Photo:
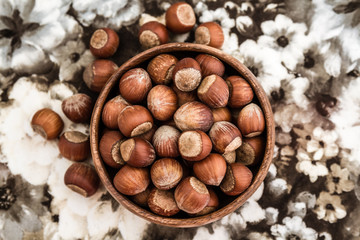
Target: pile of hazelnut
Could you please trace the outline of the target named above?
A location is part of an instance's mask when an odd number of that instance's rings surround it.
[[[161,216],[172,216],[182,211],[193,216],[203,215],[216,210],[221,204],[218,199],[221,194],[236,196],[245,191],[252,182],[253,174],[249,167],[258,165],[263,157],[265,146],[264,130],[265,120],[261,108],[257,105],[253,90],[246,80],[237,75],[229,76],[225,73],[226,67],[219,58],[206,54],[200,54],[179,59],[172,54],[160,54],[149,61],[146,70],[140,67],[131,69],[124,73],[119,80],[119,92],[105,103],[102,113],[102,122],[104,126],[99,144],[99,150],[103,161],[110,168],[116,171],[113,181],[115,188],[121,193],[128,196],[137,204]],[[86,197],[95,194],[99,184],[99,179],[93,166],[80,162],[87,159],[90,151],[88,135],[77,131],[65,131],[59,138],[59,150],[62,156],[75,162],[65,173],[64,182],[70,188]],[[172,5],[166,12],[166,27],[158,22],[149,22],[140,27],[139,40],[142,46],[149,48],[168,42],[168,29],[174,33],[182,33],[190,31],[195,25],[196,19],[193,9],[187,3],[181,2]],[[106,59],[97,59],[86,68],[83,75],[84,82],[93,92],[100,92],[110,76],[116,71],[117,66],[113,61]],[[31,122],[33,129],[47,139],[56,139],[63,130],[64,123],[59,115],[50,109],[44,108],[35,113]],[[116,52],[119,45],[119,38],[115,31],[108,28],[95,30],[90,41],[90,50],[96,58],[108,58]],[[63,100],[62,110],[69,119],[76,123],[88,122],[92,111],[93,101],[88,95],[80,93]],[[199,25],[195,32],[195,42],[218,48],[222,46],[224,39],[221,27],[216,23],[210,22]]]

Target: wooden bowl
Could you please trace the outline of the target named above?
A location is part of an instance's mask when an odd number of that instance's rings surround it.
[[[275,137],[275,133],[273,115],[270,103],[263,89],[249,69],[233,57],[217,49],[203,45],[188,43],[171,43],[155,47],[140,53],[129,60],[119,67],[117,71],[112,75],[98,97],[93,110],[90,129],[90,133],[91,151],[95,167],[101,180],[111,195],[121,204],[135,214],[151,222],[162,225],[174,227],[195,227],[207,224],[215,221],[231,213],[237,209],[253,194],[263,181],[267,173],[272,160]],[[221,204],[218,210],[209,214],[197,217],[190,217],[184,213],[176,215],[172,217],[163,217],[155,214],[150,211],[139,206],[134,203],[126,196],[118,192],[113,185],[113,178],[117,171],[105,165],[99,153],[99,134],[104,128],[101,119],[102,110],[106,101],[118,94],[118,82],[121,76],[128,70],[137,67],[142,67],[146,69],[147,63],[154,57],[163,53],[169,53],[175,55],[180,59],[187,56],[195,57],[198,53],[206,53],[217,57],[224,63],[227,75],[240,75],[248,81],[252,87],[258,103],[261,107],[264,113],[266,125],[266,129],[265,133],[266,139],[266,147],[263,161],[256,167],[251,169],[254,176],[251,184],[248,189],[238,196],[232,197],[226,195],[219,197]]]

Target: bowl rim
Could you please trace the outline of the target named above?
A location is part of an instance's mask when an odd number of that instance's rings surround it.
[[[102,182],[107,190],[120,204],[133,213],[151,222],[165,226],[176,227],[198,227],[219,220],[239,208],[258,188],[264,180],[272,161],[275,141],[275,135],[274,120],[271,106],[265,92],[256,78],[248,68],[232,56],[218,49],[203,45],[191,43],[168,43],[144,51],[139,53],[122,64],[109,79],[99,95],[93,109],[90,126],[90,139],[91,153],[96,170]],[[116,190],[111,179],[110,179],[100,155],[99,148],[99,126],[101,119],[101,114],[105,103],[110,92],[116,84],[120,76],[127,71],[152,58],[160,54],[176,52],[180,51],[195,52],[210,54],[221,60],[231,67],[243,77],[251,86],[259,102],[264,113],[266,128],[266,145],[264,157],[257,174],[253,178],[251,185],[246,190],[227,205],[214,212],[202,216],[187,218],[175,218],[159,216],[133,203]]]

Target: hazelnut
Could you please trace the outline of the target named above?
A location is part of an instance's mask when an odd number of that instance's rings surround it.
[[[155,84],[164,84],[166,85],[170,83],[172,79],[172,75],[175,65],[178,61],[178,59],[172,55],[168,54],[160,54],[151,60],[147,67],[147,71]]]
[[[209,135],[214,147],[214,150],[220,153],[226,153],[231,152],[237,149],[242,143],[242,139],[241,134],[238,128],[233,124],[229,122],[224,121],[220,121],[213,124],[213,125],[209,132]]]
[[[202,77],[205,77],[210,75],[215,74],[221,77],[222,77],[225,71],[225,67],[223,63],[217,58],[214,56],[207,54],[198,54],[195,59],[200,65]]]
[[[145,208],[148,207],[148,200],[151,190],[149,186],[147,189],[146,187],[146,190],[135,195],[131,196],[131,199],[138,205]]]
[[[105,103],[102,113],[102,120],[105,126],[111,129],[117,129],[118,127],[118,123],[117,121],[119,113],[126,107],[130,105],[122,96],[118,95]]]
[[[62,131],[64,126],[64,123],[61,118],[57,113],[50,109],[46,108],[43,109],[39,110],[34,114],[34,115],[31,122],[31,125],[34,131],[38,133],[43,137],[46,139],[51,140],[49,139],[54,139],[59,136],[59,135]]]
[[[77,131],[66,131],[68,132],[63,133],[60,138],[58,144],[59,150],[61,155],[66,158],[73,161],[82,161],[86,159],[89,155],[90,151],[90,143],[89,136]]]
[[[220,25],[214,22],[205,22],[207,23],[203,23],[198,26],[195,32],[195,42],[199,44],[202,44],[210,46],[216,48],[221,48],[224,42],[224,36],[223,31]]]
[[[201,70],[200,66],[198,62],[192,58],[184,58],[179,61],[176,64],[174,68],[172,78],[177,88],[182,91],[188,92],[196,89],[199,85],[201,81],[202,76],[201,75]]]
[[[118,115],[118,119],[117,119],[119,129],[124,136],[128,137],[132,137],[140,135],[144,133],[145,133],[153,128],[153,119],[150,113],[145,107],[138,105],[134,105],[132,106],[128,106],[123,109]]]
[[[222,155],[227,163],[230,164],[236,162],[236,151],[232,151],[227,153],[222,154]]]
[[[167,43],[169,38],[167,29],[164,25],[156,21],[151,21],[144,24],[140,27],[139,34],[139,41],[141,45],[145,48],[151,48],[163,44]]]
[[[113,30],[109,28],[100,28],[102,29],[97,29],[92,35],[92,36],[90,40],[90,50],[93,55],[98,58],[107,58],[112,56],[116,52],[119,45],[119,38],[116,32]]]
[[[197,178],[204,183],[208,185],[219,186],[225,175],[226,171],[226,167],[227,167],[225,159],[219,154],[212,153],[202,160],[194,163],[193,168],[194,173]]]
[[[120,144],[120,152],[123,160],[128,164],[134,167],[144,167],[148,166],[154,162],[156,156],[154,148],[153,147],[149,142],[141,138],[135,137],[125,141]]]
[[[146,190],[150,183],[150,179],[149,172],[147,168],[141,168],[133,167],[129,165],[126,164],[118,171],[113,180],[113,183],[115,187],[119,192],[123,194],[132,196],[142,192]]]
[[[256,136],[258,137],[248,138],[243,138],[243,142],[241,146],[236,150],[236,161],[245,164],[243,165],[248,165],[252,166],[258,164],[261,160],[264,154],[265,150],[265,140],[263,136]]]
[[[188,102],[190,102],[198,100],[197,96],[197,92],[194,90],[195,91],[185,92],[180,90],[175,86],[177,85],[172,85],[172,89],[173,89],[177,96],[178,102],[178,107],[179,107]]]
[[[62,107],[62,110],[66,116],[68,118],[75,123],[85,123],[89,121],[91,116],[92,110],[92,101],[91,97],[85,94],[79,93],[78,93],[63,100],[61,107]]]
[[[208,135],[205,133],[199,130],[193,130],[191,131],[186,131],[181,134],[179,138],[178,147],[179,145],[179,151],[183,159],[191,161],[198,161],[203,159],[209,155],[211,151],[212,147],[212,144],[210,139]]]
[[[226,79],[226,82],[229,88],[230,93],[229,102],[229,106],[233,108],[238,108],[242,107],[251,102],[254,96],[253,90],[249,84],[246,80],[239,76],[231,76]]]
[[[181,165],[177,160],[170,158],[163,158],[154,162],[152,166],[150,171],[151,179],[153,183],[157,188],[162,190],[166,190],[170,189],[174,187],[179,183],[182,178],[183,174],[183,169]]]
[[[85,83],[89,89],[96,92],[100,92],[105,84],[112,74],[116,71],[118,67],[113,61],[109,60],[102,59],[98,59],[94,61],[94,62],[87,66],[83,73],[83,79]]]
[[[215,211],[218,208],[219,204],[219,200],[217,195],[213,189],[209,188],[208,189],[210,196],[210,200],[206,207],[202,210],[194,215],[195,216],[200,216],[208,214]]]
[[[190,31],[194,26],[196,22],[196,19],[194,11],[192,7],[188,4],[184,2],[179,2],[170,6],[166,12],[165,18],[166,20],[166,27],[171,31],[175,33],[185,33]]]
[[[147,106],[150,111],[156,120],[165,121],[171,119],[173,115],[177,109],[177,98],[176,94],[170,87],[163,85],[157,85],[150,90],[147,97]]]
[[[144,69],[140,68],[135,68],[130,70],[123,74],[124,75],[120,78],[119,85],[120,93],[123,98],[132,104],[141,102],[144,98],[145,99],[152,86],[151,80],[149,75]]]
[[[223,108],[219,108],[211,109],[214,121],[215,122],[224,121],[228,121],[230,122],[232,120],[231,115],[231,113],[229,109],[225,107],[221,107]]]
[[[178,149],[178,140],[180,136],[180,132],[175,128],[170,126],[164,125],[157,129],[153,137],[152,142],[155,149],[157,155],[161,157],[177,157],[180,155]]]
[[[153,127],[148,131],[142,134],[137,136],[137,137],[141,138],[150,142],[152,142],[153,137],[157,129],[157,128],[154,124]]]
[[[174,194],[172,191],[161,190],[156,188],[153,188],[150,193],[148,200],[148,205],[151,211],[159,215],[168,217],[177,214],[180,210],[177,205],[175,201]]]
[[[229,91],[228,87],[226,83],[222,78],[218,76],[213,74],[208,76],[203,79],[200,85],[197,90],[197,92],[199,99],[210,107],[215,108],[224,107],[227,105],[229,97]]]
[[[125,163],[121,156],[120,151],[120,144],[121,144],[123,140],[124,142],[122,134],[118,131],[106,131],[108,132],[104,133],[100,140],[99,145],[99,150],[102,158],[105,163],[109,166],[113,168],[119,168],[123,165],[125,164]]]
[[[253,103],[251,103],[247,105],[240,111],[237,121],[237,125],[239,128],[244,137],[254,137],[259,135],[264,131],[265,127],[265,121],[263,113],[260,107]]]
[[[88,164],[82,163],[76,162],[78,163],[73,163],[66,171],[64,177],[64,181],[65,185],[73,191],[78,193],[85,197],[89,197],[93,195],[97,190],[99,186],[100,181],[96,171],[95,171],[94,167]]]
[[[180,209],[188,213],[193,214],[198,213],[206,207],[210,200],[210,196],[209,192],[204,183],[203,183],[194,177],[188,177],[183,179],[176,188],[174,194],[177,205]]]
[[[174,116],[174,120],[177,127],[178,128],[183,131],[190,130],[200,130],[206,132],[210,129],[213,123],[213,118],[212,114],[211,109],[204,104],[196,101],[190,102],[184,104],[175,112]]]
[[[225,176],[221,184],[220,185],[220,189],[226,194],[232,196],[238,195],[247,189],[251,183],[253,175],[251,171],[244,165],[240,163],[231,163],[233,164],[228,165]]]

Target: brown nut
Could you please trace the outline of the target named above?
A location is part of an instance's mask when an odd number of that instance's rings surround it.
[[[225,159],[219,154],[212,153],[202,160],[194,163],[193,168],[194,173],[197,178],[204,183],[208,185],[219,186],[225,175],[226,171],[226,167],[227,167]]]
[[[188,4],[184,2],[179,2],[170,6],[166,12],[165,18],[166,20],[166,27],[171,31],[175,33],[185,33],[190,31],[194,26],[196,22],[196,19],[195,14],[191,6]]]
[[[265,121],[263,113],[260,107],[253,103],[251,103],[247,105],[240,111],[237,121],[237,125],[239,128],[241,132],[244,137],[254,137],[259,135],[264,131],[265,127]]]
[[[116,129],[118,128],[118,124],[117,120],[119,114],[125,107],[130,105],[122,96],[118,95],[107,102],[105,103],[102,114],[102,120],[105,126],[111,129]]]
[[[88,164],[82,163],[76,162],[78,163],[74,163],[69,167],[65,173],[64,177],[64,181],[65,185],[73,191],[78,193],[85,197],[89,197],[93,195],[97,191],[99,184],[100,181],[96,171],[95,171],[94,167]]]
[[[228,121],[230,122],[232,120],[231,113],[229,109],[225,107],[221,107],[223,108],[217,108],[211,109],[214,121],[215,122],[224,121]]]
[[[198,213],[206,207],[210,200],[210,196],[209,192],[204,183],[203,183],[194,177],[188,177],[183,179],[176,188],[174,194],[177,205],[180,209],[188,213],[193,214]]]
[[[203,79],[200,85],[197,90],[197,93],[200,100],[207,105],[212,108],[217,108],[224,107],[227,105],[229,97],[229,91],[228,87],[226,83],[222,78],[218,76],[213,74],[208,76]]]
[[[183,131],[190,130],[200,130],[206,132],[210,129],[213,123],[213,116],[210,108],[204,104],[196,101],[192,102],[188,102],[183,105],[175,112],[174,116],[174,120],[177,127],[178,128]]]
[[[34,131],[39,134],[46,139],[51,140],[49,139],[54,139],[59,136],[59,135],[63,129],[64,125],[64,123],[61,118],[57,113],[50,109],[46,108],[39,110],[34,114],[34,115],[31,122],[31,125]]]
[[[210,196],[210,200],[206,207],[202,210],[194,215],[195,216],[202,216],[210,213],[215,211],[218,207],[219,205],[219,201],[218,197],[213,189],[209,188],[208,189]]]
[[[142,134],[137,136],[137,137],[141,138],[150,142],[152,142],[153,137],[157,129],[157,128],[154,124],[153,127],[148,131]]]
[[[199,130],[194,130],[190,131],[186,131],[181,134],[179,138],[178,147],[179,145],[179,151],[183,159],[190,161],[199,161],[203,159],[209,155],[211,151],[212,147],[212,144],[210,139],[207,134]]]
[[[109,166],[113,168],[119,168],[126,163],[124,161],[122,158],[120,152],[120,145],[123,140],[124,142],[122,134],[118,131],[108,131],[103,134],[103,135],[100,140],[99,145],[99,150],[102,158],[105,163]]]
[[[66,132],[62,134],[59,140],[58,144],[59,150],[61,155],[66,158],[73,161],[82,161],[86,159],[89,155],[90,153],[90,143],[89,136],[77,131],[66,131]]]
[[[157,188],[162,190],[166,190],[170,189],[174,187],[179,183],[182,178],[183,174],[183,169],[181,165],[177,160],[170,158],[163,158],[154,162],[152,166],[150,171],[151,179],[153,183]]]
[[[147,168],[137,168],[126,164],[121,168],[115,176],[113,180],[113,183],[115,187],[119,192],[123,194],[132,196],[142,192],[148,187],[150,183],[150,179],[149,172]]]
[[[224,36],[223,31],[220,25],[214,22],[205,22],[207,23],[203,23],[198,26],[195,32],[195,42],[199,44],[202,44],[210,46],[216,48],[221,48],[224,42]]]
[[[179,107],[188,102],[198,101],[196,100],[198,100],[197,95],[197,94],[196,90],[188,92],[185,92],[178,89],[175,84],[171,86],[175,93],[176,93],[178,101],[178,107]]]
[[[243,138],[243,142],[241,146],[236,150],[236,162],[239,162],[245,164],[243,165],[248,165],[252,166],[258,164],[261,160],[264,155],[265,149],[265,140],[263,136],[256,136],[258,137],[248,138]]]
[[[172,55],[168,54],[160,54],[151,60],[147,67],[147,71],[155,84],[161,84],[168,85],[172,80],[172,75],[175,65],[178,61],[178,59]]]
[[[180,132],[175,128],[170,126],[164,125],[159,128],[156,131],[153,137],[152,142],[155,149],[156,153],[159,157],[170,157],[174,158],[179,156],[180,154],[178,148],[178,140],[180,136]]]
[[[174,82],[174,83],[179,90],[187,92],[195,90],[199,85],[201,81],[202,76],[201,75],[201,70],[200,66],[198,62],[192,58],[186,57],[188,58],[184,58],[177,62],[174,68],[172,78]]]
[[[63,100],[62,104],[61,106],[64,113],[69,119],[75,123],[85,123],[89,121],[91,116],[92,110],[92,102],[91,97],[85,94],[79,93],[78,93]]]
[[[230,93],[229,102],[229,106],[233,108],[238,108],[242,107],[251,102],[254,96],[253,90],[252,89],[250,85],[246,80],[239,76],[231,76],[226,79],[226,82],[229,88]]]
[[[148,200],[151,190],[149,186],[147,189],[146,187],[146,190],[135,195],[131,196],[131,199],[138,205],[145,208],[148,207]]]
[[[195,57],[196,61],[200,64],[202,77],[205,77],[214,74],[219,76],[222,77],[225,71],[225,67],[223,63],[217,58],[211,55],[207,54],[200,54]]]
[[[226,174],[220,186],[220,188],[225,194],[233,196],[238,195],[244,191],[250,186],[252,179],[253,175],[251,171],[244,165],[240,163],[233,163],[227,166]]]
[[[225,153],[231,152],[235,150],[242,145],[242,137],[240,132],[238,128],[233,124],[229,122],[224,121],[220,121],[213,124],[213,125],[209,132],[209,135],[214,147],[214,150],[222,154]]]
[[[150,142],[138,137],[134,137],[125,141],[120,144],[120,153],[122,157],[122,158],[125,162],[126,163],[134,167],[144,167],[148,166],[153,163],[156,157],[154,148],[153,147]]]
[[[151,80],[149,75],[144,69],[140,68],[135,68],[131,69],[125,73],[123,75],[120,79],[119,84],[120,93],[123,98],[128,101],[128,102],[133,104],[138,103],[145,99],[152,86]]]
[[[143,47],[147,49],[147,48],[151,48],[163,44],[167,43],[169,38],[168,33],[168,32],[165,26],[159,22],[155,21],[151,21],[144,24],[140,27],[139,34],[139,41],[142,46]]]
[[[118,67],[113,61],[109,60],[102,59],[98,59],[94,61],[94,62],[87,66],[83,73],[83,79],[85,83],[89,89],[95,92],[100,92],[105,84],[112,74],[116,71]]]
[[[140,135],[144,133],[145,133],[153,128],[153,119],[150,113],[145,107],[138,105],[134,105],[132,106],[128,106],[123,109],[119,114],[117,120],[119,129],[124,136],[128,137],[132,137]]]
[[[176,94],[170,87],[163,85],[157,85],[150,90],[147,97],[147,106],[150,111],[156,120],[165,121],[171,119],[173,115],[177,109],[177,98]]]
[[[174,194],[172,191],[162,190],[155,188],[153,188],[150,193],[148,200],[148,205],[151,211],[159,215],[168,217],[177,214],[180,210],[177,205],[175,201]]]
[[[97,29],[92,35],[92,36],[90,40],[90,50],[93,55],[98,58],[107,58],[112,56],[116,52],[119,45],[119,38],[116,32],[113,30],[109,28],[100,28],[102,29]]]

